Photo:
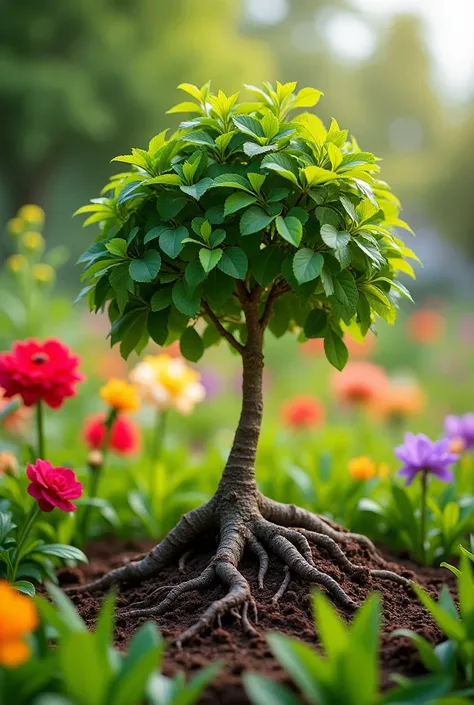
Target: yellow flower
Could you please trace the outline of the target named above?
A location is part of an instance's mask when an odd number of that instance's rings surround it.
[[[15,475],[18,469],[18,463],[16,457],[11,452],[7,451],[0,451],[0,476],[4,474],[9,475]]]
[[[379,462],[377,469],[377,473],[380,478],[384,479],[388,477],[390,473],[390,469],[388,464],[384,462],[380,463]]]
[[[44,247],[45,242],[43,237],[41,233],[35,231],[24,233],[21,238],[21,244],[28,249],[33,250],[38,250]]]
[[[45,212],[40,206],[32,204],[27,204],[20,208],[17,215],[29,224],[43,224],[45,219]]]
[[[8,267],[12,272],[17,273],[24,270],[27,266],[28,262],[25,256],[21,254],[14,254],[9,257],[6,262]]]
[[[350,473],[355,480],[366,480],[370,479],[376,475],[376,464],[367,456],[355,457],[349,461],[348,468]]]
[[[140,401],[138,393],[135,387],[123,380],[111,378],[106,385],[101,388],[100,393],[102,399],[118,412],[130,412],[137,411],[140,405]]]
[[[32,272],[34,277],[38,282],[45,283],[49,283],[54,281],[55,275],[55,270],[51,265],[43,263],[39,263],[32,267]]]
[[[20,217],[16,217],[11,219],[7,222],[7,229],[10,234],[14,235],[18,235],[22,233],[26,228],[26,223]]]
[[[27,597],[14,590],[6,581],[0,581],[0,665],[9,668],[15,668],[26,662],[30,656],[30,648],[25,639],[29,634],[35,630],[39,622],[38,615],[34,603]]]
[[[161,354],[154,356],[147,356],[131,371],[130,380],[137,388],[143,400],[161,410],[172,408],[184,414],[189,414],[196,403],[202,401],[205,396],[205,388],[200,382],[200,375],[181,358],[174,358],[166,354]]]

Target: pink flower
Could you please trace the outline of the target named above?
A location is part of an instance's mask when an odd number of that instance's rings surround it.
[[[75,385],[84,379],[83,375],[78,372],[79,358],[71,354],[70,350],[60,340],[50,339],[42,343],[33,339],[15,342],[11,352],[0,353],[0,386],[5,389],[5,397],[21,396],[25,405],[30,406],[43,401],[52,408],[57,408],[61,406],[65,398],[75,396],[76,392]]]
[[[35,464],[28,464],[26,473],[28,478],[31,482],[27,489],[28,493],[37,501],[40,508],[43,512],[50,512],[56,507],[65,512],[76,511],[76,506],[70,501],[82,497],[83,485],[78,481],[74,471],[68,468],[60,467],[55,468],[49,461],[38,459]]]

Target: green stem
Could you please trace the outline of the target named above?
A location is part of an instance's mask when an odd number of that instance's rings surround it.
[[[426,531],[427,509],[428,472],[422,471],[420,478],[421,484],[421,505],[420,528],[420,537],[421,561],[424,565],[426,561],[426,552],[425,547]]]
[[[20,533],[15,551],[13,565],[10,574],[10,582],[15,582],[18,569],[21,558],[21,551],[30,532],[40,512],[40,508],[35,502],[27,516],[22,530]]]
[[[95,499],[98,494],[98,489],[101,477],[103,472],[110,448],[110,442],[113,425],[117,416],[117,410],[111,409],[105,421],[106,433],[100,450],[102,453],[102,465],[98,467],[89,466],[89,499]],[[89,503],[84,510],[80,534],[84,543],[88,537],[90,517],[92,507]]]
[[[156,466],[162,454],[167,424],[168,410],[157,411],[155,428],[153,433],[150,451],[149,480],[150,508],[154,509],[159,488],[157,481],[158,474]]]
[[[37,441],[38,458],[45,459],[45,448],[44,425],[44,410],[42,401],[38,401],[36,408]]]

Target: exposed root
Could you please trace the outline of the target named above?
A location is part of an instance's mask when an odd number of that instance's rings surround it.
[[[288,566],[285,566],[284,571],[285,575],[280,587],[273,597],[272,600],[273,603],[278,603],[278,602],[284,594],[290,582],[291,578],[290,570]]]
[[[249,502],[242,510],[236,493],[225,507],[214,499],[207,505],[184,516],[172,532],[146,556],[114,570],[90,584],[69,589],[70,592],[88,592],[108,589],[114,584],[130,581],[139,581],[156,576],[169,563],[178,559],[181,573],[192,553],[189,547],[197,542],[202,535],[211,531],[218,531],[218,546],[213,559],[200,575],[174,585],[161,586],[140,602],[121,610],[120,617],[155,617],[164,614],[187,592],[209,588],[216,579],[226,587],[225,595],[211,604],[196,622],[181,635],[177,642],[179,646],[216,623],[220,628],[223,615],[229,614],[237,620],[246,634],[253,636],[257,633],[249,615],[251,609],[254,624],[258,621],[257,607],[248,582],[238,569],[245,547],[249,547],[258,560],[258,587],[263,590],[272,552],[283,562],[284,575],[281,585],[271,600],[275,604],[283,597],[293,576],[321,586],[341,608],[353,611],[359,606],[333,577],[318,569],[317,549],[323,549],[343,573],[360,582],[376,579],[391,580],[403,586],[410,586],[410,581],[386,568],[385,562],[369,539],[361,535],[341,531],[324,518],[292,505],[286,505],[258,496],[258,506]],[[372,570],[352,562],[343,550],[344,544],[351,540],[364,547],[380,565],[380,569]],[[310,547],[316,547],[316,560]]]
[[[185,551],[181,556],[179,560],[178,566],[180,572],[184,572],[187,563],[189,559],[193,554],[193,550],[189,550]]]

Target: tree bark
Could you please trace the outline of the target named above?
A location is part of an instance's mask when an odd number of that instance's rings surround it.
[[[245,310],[248,334],[248,339],[242,353],[243,378],[242,383],[242,405],[240,417],[230,454],[220,481],[216,496],[217,502],[233,505],[244,502],[248,505],[253,504],[257,497],[258,491],[255,476],[255,463],[263,413],[263,329],[259,322],[258,315],[258,302],[249,300],[245,305]]]

